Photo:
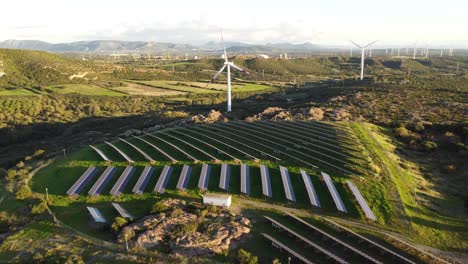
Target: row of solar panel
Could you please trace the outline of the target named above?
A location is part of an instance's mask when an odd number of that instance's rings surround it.
[[[87,208],[89,212],[93,218],[94,221],[98,223],[106,223],[107,221],[100,211],[97,208],[88,206]],[[117,203],[112,203],[113,207],[114,207],[121,217],[131,220],[133,219],[133,216],[124,208],[119,204]]]
[[[94,167],[89,167],[85,172],[69,190],[67,194],[71,196],[78,195],[82,189],[96,174],[97,169]],[[333,182],[328,174],[322,172],[322,177],[338,210],[346,214],[347,210]],[[90,195],[99,195],[106,184],[113,177],[115,167],[109,166],[102,174],[91,188],[89,192]],[[121,175],[113,187],[110,192],[112,195],[119,196],[134,173],[135,171],[134,167],[128,166]],[[281,177],[286,199],[292,202],[296,201],[294,190],[292,186],[288,168],[280,166]],[[347,184],[355,197],[367,218],[374,221],[377,219],[355,185],[348,180]],[[318,196],[309,175],[303,170],[301,170],[301,175],[304,182],[310,203],[314,206],[319,207],[321,206]],[[133,193],[138,194],[143,193],[154,171],[151,166],[146,166],[143,171],[133,189]],[[172,168],[166,164],[157,182],[153,192],[164,193],[168,182],[172,173]],[[260,168],[262,187],[262,193],[267,197],[272,197],[272,190],[268,167],[262,164]],[[250,180],[249,167],[245,164],[241,164],[240,174],[241,178],[241,193],[250,195]],[[204,163],[202,167],[198,183],[198,188],[203,191],[208,190],[208,185],[211,169],[211,165]],[[222,163],[221,170],[219,188],[229,192],[230,169],[228,164]],[[189,165],[184,165],[177,184],[177,189],[186,190],[192,169]]]

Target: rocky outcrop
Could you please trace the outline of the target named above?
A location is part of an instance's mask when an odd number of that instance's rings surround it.
[[[174,199],[168,199],[161,202],[164,204],[163,208],[171,208],[171,209],[152,215],[147,216],[136,222],[123,228],[118,237],[118,242],[123,242],[126,236],[130,247],[140,247],[149,249],[162,247],[169,250],[173,255],[189,257],[202,256],[209,256],[226,251],[232,246],[231,241],[238,240],[246,234],[250,233],[250,220],[240,215],[236,215],[225,209],[219,208],[215,210],[211,207],[207,208],[203,206],[191,204],[187,205],[182,201]]]

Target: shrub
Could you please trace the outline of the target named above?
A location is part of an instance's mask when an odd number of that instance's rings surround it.
[[[258,263],[258,257],[257,257],[253,255],[249,252],[243,249],[239,249],[237,256],[237,260],[238,260],[240,264],[254,264]]]
[[[47,208],[47,203],[46,201],[41,199],[39,203],[32,206],[31,211],[31,213],[35,215],[39,215],[45,212]]]
[[[31,197],[32,196],[32,192],[29,186],[25,185],[24,185],[20,187],[19,187],[16,193],[16,199],[21,200],[27,199]]]
[[[121,217],[115,217],[114,221],[111,226],[112,231],[116,232],[115,233],[119,232],[122,227],[127,224],[127,220],[125,218]]]
[[[24,167],[24,165],[25,165],[23,161],[20,161],[17,165],[16,163],[16,167],[20,169]]]
[[[399,127],[395,129],[394,128],[394,132],[396,136],[404,138],[408,138],[411,134],[410,135],[410,131],[409,131],[404,127]]]
[[[183,211],[181,209],[177,208],[173,210],[170,215],[172,218],[176,218],[182,215],[183,213]]]
[[[7,171],[7,173],[6,178],[8,179],[12,179],[17,175],[17,171],[13,169],[11,169]]]
[[[167,205],[162,202],[164,201],[161,201],[157,203],[153,205],[153,206],[150,212],[152,214],[160,213],[166,211],[170,209]]]
[[[40,150],[36,150],[33,155],[33,157],[38,157],[44,155],[45,151],[46,150],[38,149]]]
[[[424,149],[427,151],[432,151],[437,148],[437,144],[435,142],[429,141],[424,141],[423,144]]]

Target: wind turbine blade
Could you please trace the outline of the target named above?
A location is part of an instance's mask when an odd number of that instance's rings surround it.
[[[362,49],[362,47],[354,42],[353,41],[349,41],[351,42],[356,46],[361,49]]]
[[[225,47],[223,33],[222,28],[221,31],[221,35],[222,43],[224,54],[225,63],[226,62],[228,62],[226,49]]]
[[[244,73],[249,74],[249,72],[245,71],[245,70],[238,66],[233,63],[229,65],[231,65],[231,66],[238,70],[242,72],[246,72]]]
[[[366,48],[377,42],[377,40],[375,41],[370,43],[363,47]]]
[[[215,80],[216,80],[216,79],[223,71],[226,67],[226,65],[224,65],[212,78],[207,84],[205,87],[205,88],[211,83]]]

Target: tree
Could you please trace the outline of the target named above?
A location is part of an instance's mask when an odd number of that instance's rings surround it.
[[[237,260],[238,260],[240,264],[257,264],[258,262],[258,257],[257,257],[253,255],[249,252],[243,249],[239,249],[237,256]]]

